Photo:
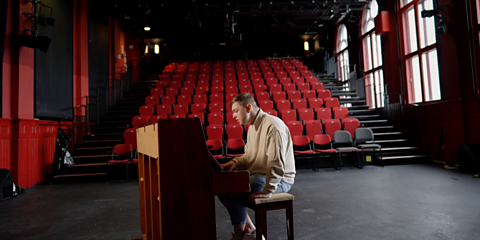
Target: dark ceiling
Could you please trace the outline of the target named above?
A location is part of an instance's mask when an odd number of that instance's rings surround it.
[[[343,19],[358,23],[361,11],[365,10],[370,0],[353,0],[349,1],[337,0],[293,1],[275,1],[227,0],[223,1],[213,0],[185,0],[165,1],[131,0],[107,0],[101,2],[110,15],[117,18],[123,31],[130,32],[133,36],[143,39],[180,37],[185,36],[195,36],[204,37],[227,36],[233,39],[239,38],[240,34],[247,35],[273,36],[278,35],[316,36],[324,34],[338,22]],[[152,29],[148,32],[144,30],[147,25]]]

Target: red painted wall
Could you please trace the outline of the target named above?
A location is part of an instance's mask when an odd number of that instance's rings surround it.
[[[18,151],[12,151],[11,162],[12,164],[10,169],[14,178],[15,183],[24,188],[29,188],[34,186],[38,183],[45,180],[52,172],[52,166],[55,147],[56,135],[58,127],[58,123],[54,121],[24,120],[12,120],[13,129],[18,129],[12,133],[12,149],[18,149]],[[71,125],[68,123],[64,123],[62,128],[67,129],[71,129]]]
[[[87,5],[88,1],[74,0],[74,19],[73,34],[74,32],[73,41],[74,48],[73,57],[73,63],[74,67],[73,74],[73,78],[74,106],[82,105],[86,105],[86,98],[89,94],[88,75],[88,7]],[[85,115],[85,108],[76,108],[75,114],[83,116]]]
[[[11,46],[12,24],[11,25],[12,19],[12,11],[10,11],[12,8],[11,4],[11,0],[9,0],[8,7],[9,5],[9,11],[7,11],[7,16],[6,33],[4,53],[3,60],[3,83],[2,90],[2,114],[3,118],[11,118],[11,92],[12,66],[11,51],[9,46]]]
[[[125,36],[125,49],[126,55],[128,58],[128,60],[132,62],[132,69],[129,69],[129,71],[133,71],[134,81],[139,81],[139,68],[138,70],[139,65],[140,53],[139,48],[140,40],[136,38],[135,38],[130,34],[128,32],[124,34]]]
[[[0,168],[4,168],[11,169],[11,146],[12,130],[11,119],[0,118]]]
[[[58,122],[34,120],[34,50],[29,48],[17,46],[11,40],[12,36],[18,35],[25,29],[30,28],[30,23],[23,14],[32,12],[32,6],[30,1],[17,1],[9,0],[7,22],[5,49],[3,61],[3,78],[2,119],[0,119],[0,168],[6,168],[11,170],[15,183],[24,188],[29,188],[46,179],[51,172],[51,168],[55,147],[56,134],[58,126]],[[77,1],[75,7],[80,20],[76,25],[77,42],[75,43],[76,57],[75,76],[80,90],[77,94],[84,94],[86,88],[88,92],[88,44],[88,29],[86,1]],[[62,128],[71,129],[71,124],[65,123]]]
[[[120,75],[123,71],[123,68],[125,64],[124,61],[123,54],[125,50],[125,38],[124,34],[121,30],[118,20],[114,18],[110,18],[109,21],[109,66],[110,86],[114,87],[113,86],[113,79],[120,79]]]

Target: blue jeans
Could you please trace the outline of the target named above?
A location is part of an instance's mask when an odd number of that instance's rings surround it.
[[[257,173],[250,175],[250,192],[234,194],[224,195],[219,195],[218,198],[226,208],[229,213],[231,220],[232,225],[236,226],[240,225],[244,225],[246,222],[246,206],[248,202],[248,198],[252,193],[261,192],[266,184],[266,174]],[[287,183],[280,181],[275,192],[276,193],[285,193],[289,191],[292,185],[292,184]]]

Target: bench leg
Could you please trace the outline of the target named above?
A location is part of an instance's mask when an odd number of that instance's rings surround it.
[[[288,226],[287,228],[288,234],[288,240],[294,240],[294,232],[293,215],[293,203],[294,202],[290,201],[287,203],[286,212]]]
[[[256,228],[256,239],[258,240],[262,240],[262,235],[266,237],[266,213],[262,206],[257,206],[255,212],[255,224],[257,225]]]

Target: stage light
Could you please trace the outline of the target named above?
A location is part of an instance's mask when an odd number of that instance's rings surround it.
[[[309,45],[308,41],[305,41],[304,44],[304,49],[305,51],[309,51]]]
[[[145,32],[146,31],[150,31],[152,29],[149,27],[144,27]]]
[[[159,54],[160,53],[160,49],[158,44],[155,44],[154,49],[155,54]]]

